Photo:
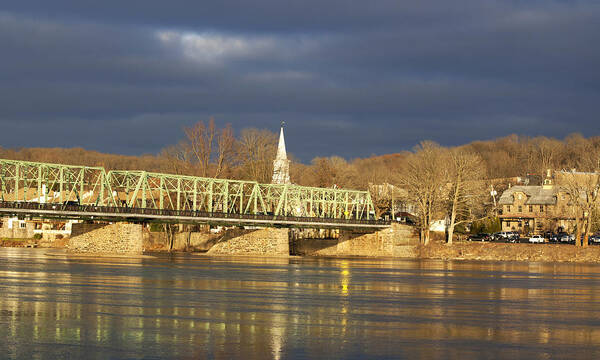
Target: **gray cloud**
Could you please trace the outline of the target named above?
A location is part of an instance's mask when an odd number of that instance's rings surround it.
[[[219,123],[231,122],[236,129],[252,126],[276,130],[281,119],[288,123],[288,148],[305,162],[316,156],[340,155],[346,158],[407,150],[423,139],[433,139],[447,146],[514,133],[562,137],[572,132],[598,136],[600,127],[596,118],[600,107],[600,48],[594,45],[600,32],[600,5],[593,1],[536,1],[524,2],[467,1],[383,2],[350,4],[331,0],[325,3],[260,1],[247,6],[239,2],[108,2],[56,1],[22,1],[0,7],[0,108],[0,146],[81,146],[96,150],[132,154],[155,153],[181,136],[181,127],[213,115]]]

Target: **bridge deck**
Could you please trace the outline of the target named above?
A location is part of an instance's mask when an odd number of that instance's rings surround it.
[[[287,216],[262,214],[239,214],[185,210],[137,208],[84,205],[47,204],[31,202],[14,202],[0,201],[0,213],[6,215],[61,219],[73,219],[105,221],[153,222],[182,223],[203,223],[219,225],[244,225],[290,227],[382,229],[390,226],[390,222],[382,220],[350,219]]]

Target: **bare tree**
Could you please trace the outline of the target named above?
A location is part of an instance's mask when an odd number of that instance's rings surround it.
[[[430,227],[434,216],[441,211],[444,192],[448,191],[446,188],[448,176],[447,171],[447,157],[443,148],[434,142],[426,141],[416,147],[413,155],[409,156],[406,162],[406,168],[399,175],[399,182],[407,191],[408,201],[416,204],[419,220],[421,242],[428,245],[430,238]]]
[[[184,141],[180,141],[179,143],[175,145],[169,146],[161,150],[159,157],[166,160],[165,165],[167,166],[166,171],[177,174],[189,174],[191,170],[190,168],[191,166],[190,154],[188,145]]]
[[[551,139],[544,137],[539,137],[532,140],[533,150],[530,157],[532,158],[533,162],[531,169],[538,174],[543,174],[548,169],[553,169],[558,166],[559,158],[563,150],[563,143],[555,139]]]
[[[264,183],[270,183],[273,171],[273,161],[275,157],[277,149],[277,136],[273,132],[266,130],[261,130],[254,128],[249,128],[242,131],[236,147],[236,151],[243,178]]]
[[[475,217],[473,210],[483,202],[483,196],[486,190],[485,184],[481,180],[485,173],[485,168],[481,158],[477,155],[461,149],[450,150],[449,177],[450,190],[448,194],[449,223],[448,228],[448,236],[447,240],[448,244],[452,244],[455,226],[462,223],[473,221]]]
[[[313,159],[311,163],[312,167],[312,177],[311,185],[321,187],[337,187],[348,188],[355,187],[357,174],[354,166],[341,157],[335,156],[330,157],[318,157]]]
[[[598,169],[600,165],[600,151],[593,151],[586,154],[578,159],[582,172],[570,171],[564,171],[559,174],[559,182],[569,195],[576,224],[576,237],[575,241],[578,246],[587,246],[593,223],[594,215],[598,213],[600,197],[600,173]]]
[[[233,164],[233,160],[235,139],[233,134],[233,130],[230,124],[221,129],[217,129],[213,118],[211,118],[206,126],[203,121],[199,121],[191,127],[184,127],[185,138],[177,144],[166,148],[161,151],[160,157],[171,162],[169,165],[171,171],[193,175],[198,175],[204,177],[218,177]]]
[[[406,197],[404,194],[403,189],[399,189],[397,186],[387,183],[381,184],[369,184],[369,190],[373,204],[376,218],[380,218],[381,215],[389,211],[392,219],[395,217],[395,212],[400,209],[397,206],[398,201],[402,200]]]
[[[224,128],[220,129],[217,140],[217,155],[215,163],[215,170],[213,176],[218,177],[222,174],[233,161],[235,140],[232,129],[231,124],[227,124]]]
[[[215,135],[215,128],[214,119],[210,118],[207,128],[203,121],[199,121],[191,127],[185,127],[184,131],[190,151],[194,158],[194,163],[199,169],[199,175],[205,177],[207,176],[208,169],[212,153],[212,148]]]

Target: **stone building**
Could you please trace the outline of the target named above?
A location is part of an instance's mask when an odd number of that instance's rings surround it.
[[[500,198],[499,203],[502,212],[500,216],[502,231],[518,231],[522,233],[540,233],[546,231],[572,231],[575,221],[575,212],[568,193],[565,188],[555,184],[555,178],[551,171],[549,170],[541,186],[514,186],[504,191]]]
[[[0,238],[25,239],[32,238],[34,235],[35,223],[28,221],[19,219],[15,217],[4,217],[0,219]]]
[[[0,220],[0,238],[27,239],[32,238],[36,235],[41,236],[41,239],[48,241],[53,241],[57,239],[65,238],[71,235],[72,224],[79,222],[81,220],[55,220],[35,218],[31,219],[23,220],[16,217],[2,217]]]
[[[273,169],[272,184],[291,184],[290,178],[289,171],[290,160],[287,159],[286,149],[285,144],[283,127],[283,123],[281,127],[278,148],[275,160],[273,162]]]

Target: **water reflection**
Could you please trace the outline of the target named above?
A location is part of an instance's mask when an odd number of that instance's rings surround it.
[[[598,302],[600,291],[597,265],[571,264],[416,261],[359,259],[307,259],[213,258],[194,256],[165,257],[154,259],[112,259],[68,258],[62,253],[39,249],[0,249],[0,346],[8,358],[187,358],[242,359],[325,358],[333,359],[370,358],[593,358],[599,356],[600,316]]]

